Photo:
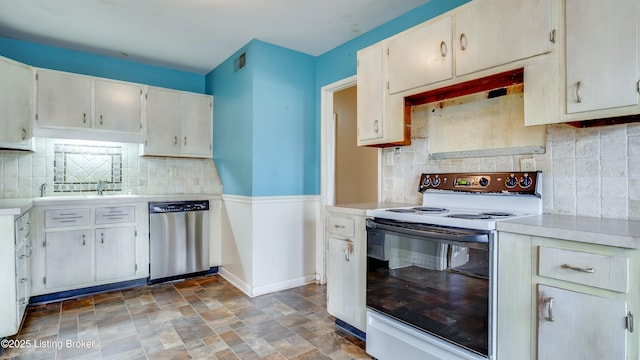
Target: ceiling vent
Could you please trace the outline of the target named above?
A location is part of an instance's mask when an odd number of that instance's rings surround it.
[[[234,61],[234,72],[236,72],[240,70],[246,66],[246,53],[241,53]]]

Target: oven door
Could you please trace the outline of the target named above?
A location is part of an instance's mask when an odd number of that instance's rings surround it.
[[[493,337],[494,292],[494,274],[492,242],[495,233],[488,231],[462,229],[431,225],[408,223],[382,219],[368,219],[367,224],[367,268],[366,303],[368,308],[444,341],[456,347],[463,348],[471,354],[491,358],[495,348]]]

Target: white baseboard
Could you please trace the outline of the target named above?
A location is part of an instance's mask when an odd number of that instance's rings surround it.
[[[250,297],[254,297],[301,286],[316,282],[315,275],[311,275],[278,283],[255,287],[253,288],[231,273],[225,270],[224,267],[220,267],[218,273],[222,277],[244,293],[246,295]]]
[[[309,275],[300,278],[294,279],[289,280],[281,282],[257,287],[253,288],[251,297],[258,296],[270,293],[289,289],[317,282],[315,280],[316,275]]]

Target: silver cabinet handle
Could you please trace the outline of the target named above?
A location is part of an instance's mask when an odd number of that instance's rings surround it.
[[[82,244],[83,246],[86,245],[85,234],[83,234],[82,237]]]
[[[335,224],[334,227],[338,229],[344,229],[345,227],[345,225],[339,225]]]
[[[345,259],[348,263],[350,261],[349,248],[347,248],[349,247],[345,248],[344,253]]]
[[[575,89],[576,100],[579,104],[580,103],[583,101],[581,93],[581,89],[583,84],[580,80],[576,84],[576,91]]]
[[[101,233],[101,243],[104,244],[104,233]]]
[[[25,256],[27,257],[31,257],[33,248],[32,247],[31,245],[25,245],[25,246],[29,251],[27,255]]]
[[[28,136],[27,130],[24,128],[22,128],[22,140],[26,140],[27,138],[27,134]]]
[[[554,321],[553,312],[553,304],[555,300],[553,297],[549,297],[551,298],[544,299],[544,303],[547,304],[547,317],[545,317],[545,320],[552,322]]]
[[[86,117],[86,113],[83,113],[83,123],[86,123],[87,121]]]
[[[441,55],[443,58],[446,57],[446,56],[448,52],[447,46],[445,42],[446,41],[442,41],[440,45]]]
[[[562,264],[561,267],[563,269],[567,269],[579,272],[588,273],[595,273],[595,269],[591,267],[582,268],[569,264]]]
[[[375,133],[378,133],[379,131],[379,120],[375,120],[374,123],[374,129]]]
[[[184,144],[186,147],[187,143],[187,138],[185,135],[184,140]]]
[[[28,278],[21,278],[20,281],[20,283],[24,284],[24,283],[28,282]]]
[[[466,51],[467,43],[467,39],[465,34],[463,32],[460,36],[459,40],[460,42],[460,49],[464,51],[465,49]]]
[[[178,144],[178,140],[177,136],[174,136],[174,145],[177,145]]]
[[[103,125],[103,115],[100,115],[100,125]]]

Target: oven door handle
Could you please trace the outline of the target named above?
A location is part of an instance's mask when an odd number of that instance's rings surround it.
[[[489,243],[489,234],[482,232],[458,232],[454,230],[447,230],[441,227],[435,227],[431,228],[427,225],[423,225],[421,229],[415,229],[379,223],[369,219],[366,222],[367,229],[373,229],[385,232],[407,235],[413,237],[426,238],[424,237],[454,242],[467,243]]]

